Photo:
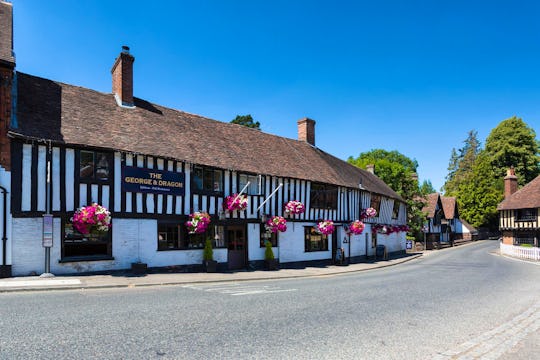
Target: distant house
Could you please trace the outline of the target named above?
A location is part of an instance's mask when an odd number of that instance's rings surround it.
[[[427,194],[426,200],[426,205],[423,210],[426,215],[426,222],[425,226],[426,232],[426,249],[438,248],[443,244],[453,245],[455,239],[463,239],[463,225],[459,215],[458,206],[455,197],[445,197],[438,193]]]
[[[499,228],[502,232],[501,253],[528,259],[540,260],[540,250],[539,246],[540,228],[539,210],[540,206],[540,175],[522,188],[518,190],[518,179],[513,168],[507,170],[507,175],[504,179],[505,185],[505,199],[498,205],[497,209],[499,212]]]
[[[463,240],[472,240],[474,241],[478,239],[478,235],[479,233],[477,229],[464,220],[463,219],[459,219],[461,224],[461,230],[457,227],[456,228],[456,233],[458,234],[461,232]]]

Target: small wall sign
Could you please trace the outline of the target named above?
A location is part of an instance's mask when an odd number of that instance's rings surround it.
[[[53,245],[53,215],[51,214],[44,214],[43,217],[43,231],[42,246],[45,247],[51,248]]]

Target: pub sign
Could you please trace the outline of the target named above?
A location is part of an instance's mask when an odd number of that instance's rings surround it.
[[[122,166],[122,189],[126,192],[135,192],[183,196],[185,193],[184,185],[185,181],[184,173],[180,173],[176,172],[126,166]]]

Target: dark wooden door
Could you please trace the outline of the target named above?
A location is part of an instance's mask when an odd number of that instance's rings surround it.
[[[247,243],[245,233],[246,235],[245,226],[229,226],[226,231],[227,235],[228,247],[228,265],[229,269],[242,269],[246,268],[247,260]]]

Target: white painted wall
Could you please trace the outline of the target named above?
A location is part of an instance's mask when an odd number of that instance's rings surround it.
[[[279,234],[279,258],[282,263],[288,262],[321,260],[326,259],[331,259],[332,236],[336,235],[330,235],[328,241],[328,251],[312,252],[305,252],[304,231],[304,226],[314,226],[316,223],[302,223],[296,222],[287,225],[287,231]]]
[[[383,234],[378,234],[377,241],[378,245],[385,245],[388,253],[400,251],[404,251],[406,248],[406,232],[398,232],[387,235]]]
[[[6,264],[1,263],[3,256],[3,251],[2,236],[3,226],[2,222],[3,218],[3,202],[2,195],[0,195],[0,265],[12,265],[12,219],[10,211],[11,207],[11,172],[6,171],[3,167],[0,167],[0,185],[4,187],[7,191],[6,198],[6,205],[7,209],[6,220],[6,234],[7,239],[6,248]]]

